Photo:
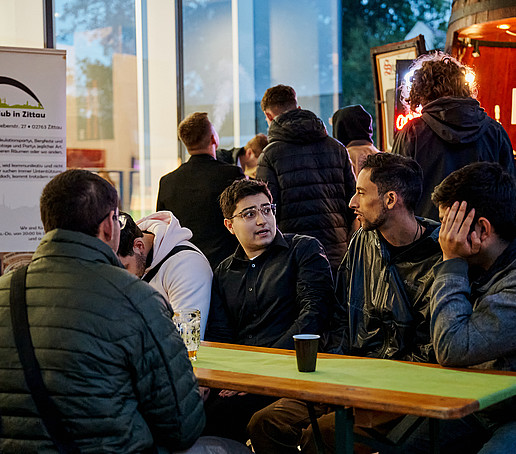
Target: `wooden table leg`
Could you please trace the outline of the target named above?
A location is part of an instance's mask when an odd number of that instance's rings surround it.
[[[353,454],[353,448],[354,444],[353,437],[353,427],[354,423],[353,410],[351,407],[337,407],[335,413],[335,450],[336,454]]]

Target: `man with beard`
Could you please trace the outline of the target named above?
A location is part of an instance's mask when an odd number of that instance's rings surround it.
[[[414,216],[414,209],[421,195],[422,181],[422,169],[413,159],[387,153],[378,153],[367,157],[358,176],[355,193],[350,202],[350,208],[354,211],[361,226],[352,239],[337,274],[337,297],[339,302],[326,350],[333,353],[410,361],[435,362],[429,328],[429,308],[432,267],[442,256],[438,241],[439,223]],[[299,444],[303,453],[316,453],[307,407],[304,402],[288,399],[280,399],[254,415],[248,426],[255,453],[297,453]],[[330,453],[335,450],[335,414],[324,406],[315,406],[324,443]]]
[[[188,229],[181,226],[177,218],[170,211],[159,211],[135,222],[128,213],[120,213],[121,226],[120,241],[118,252],[119,259],[127,270],[147,282],[160,292],[170,304],[174,311],[180,310],[199,309],[201,314],[201,339],[203,339],[209,312],[212,276],[212,272],[208,261],[199,249],[189,241],[193,233]]]

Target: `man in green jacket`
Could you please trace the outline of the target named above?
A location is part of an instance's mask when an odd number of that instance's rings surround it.
[[[81,452],[126,453],[150,452],[157,449],[172,452],[190,448],[200,435],[205,423],[203,404],[186,350],[171,319],[170,307],[151,286],[124,270],[116,255],[120,234],[118,198],[115,188],[96,174],[83,170],[69,170],[58,175],[44,187],[40,202],[41,216],[46,233],[36,251],[28,268],[25,291],[29,326],[35,353],[50,398],[56,406],[65,430]],[[1,417],[0,452],[7,454],[17,452],[57,452],[56,448],[41,418],[24,378],[24,373],[14,341],[10,310],[11,273],[0,277],[0,413]]]

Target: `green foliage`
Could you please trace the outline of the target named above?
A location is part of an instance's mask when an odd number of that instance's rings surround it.
[[[423,22],[435,30],[445,31],[447,27],[447,19],[450,8],[450,0],[391,0],[387,1],[377,0],[342,0],[342,94],[341,105],[362,104],[366,110],[375,116],[373,67],[370,55],[370,48],[401,41],[418,21]]]

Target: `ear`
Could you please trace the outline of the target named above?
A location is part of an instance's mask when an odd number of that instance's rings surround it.
[[[228,219],[224,219],[224,224],[231,234],[235,235],[232,223],[232,220]]]
[[[141,254],[145,252],[145,244],[143,240],[143,238],[139,237],[134,240],[133,249],[133,250],[135,253],[139,253]]]
[[[99,226],[99,232],[97,237],[104,242],[109,245],[114,235],[114,223],[113,216],[114,210],[112,210],[106,218],[102,222]]]
[[[475,228],[477,235],[481,242],[484,242],[492,237],[495,233],[492,225],[488,219],[484,217],[480,217],[477,221]]]
[[[274,115],[268,110],[267,109],[264,113],[266,117],[269,122],[272,122],[274,118]]]
[[[396,192],[394,191],[389,191],[385,193],[383,197],[384,203],[388,210],[389,209],[393,209],[396,205],[398,201],[398,197]]]
[[[253,149],[251,148],[247,148],[245,151],[245,156],[247,160],[251,159],[254,155]]]

